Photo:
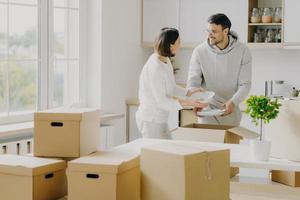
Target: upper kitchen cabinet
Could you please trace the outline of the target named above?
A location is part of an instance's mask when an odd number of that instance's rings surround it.
[[[245,14],[247,11],[247,1],[243,0],[186,0],[181,0],[180,7],[180,29],[183,47],[190,47],[192,48],[196,46],[207,38],[207,32],[205,31],[207,27],[207,18],[213,14],[219,13],[223,13],[227,15],[230,19],[232,23],[232,30],[238,33],[240,41],[245,42],[247,41],[247,17]]]
[[[179,28],[179,14],[180,0],[142,0],[143,4],[143,11],[142,40],[142,45],[146,47],[148,47],[152,46],[156,36],[159,30],[163,27],[168,27]]]
[[[248,42],[248,46],[256,48],[281,48],[283,42],[282,37],[283,33],[282,29],[283,25],[282,21],[283,15],[282,16],[283,10],[283,0],[249,0],[248,3]]]
[[[247,14],[247,1],[245,0],[193,0],[143,0],[143,14],[142,37],[142,44],[146,47],[152,46],[156,35],[160,28],[167,26],[177,28],[180,30],[182,42],[182,47],[193,48],[206,39],[207,35],[205,31],[207,27],[207,20],[210,15],[218,13],[225,13],[232,20],[232,30],[237,32],[241,41],[246,43],[247,39]]]
[[[300,48],[300,29],[298,23],[299,25],[299,18],[297,17],[299,14],[300,5],[300,1],[298,0],[285,0],[284,3],[285,12],[284,13],[284,46],[294,48],[292,47],[299,48]]]

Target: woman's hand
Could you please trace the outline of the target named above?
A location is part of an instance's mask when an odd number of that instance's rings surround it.
[[[186,95],[187,96],[191,96],[195,93],[199,92],[203,92],[206,90],[200,87],[198,88],[193,88],[189,89]]]

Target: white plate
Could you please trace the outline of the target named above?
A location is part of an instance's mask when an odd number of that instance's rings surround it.
[[[189,97],[192,99],[197,99],[197,100],[209,102],[215,94],[214,92],[210,91],[207,91],[203,92],[199,92],[195,93],[191,96]]]
[[[223,114],[224,114],[225,110],[217,109],[209,109],[207,110],[203,110],[199,112],[197,112],[197,115],[200,116],[219,116]]]

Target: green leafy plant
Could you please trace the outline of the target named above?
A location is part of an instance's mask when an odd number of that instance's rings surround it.
[[[270,120],[275,119],[278,115],[281,104],[278,101],[278,99],[270,99],[269,97],[263,96],[250,96],[246,101],[246,103],[247,107],[245,112],[251,116],[253,122],[257,125],[258,125],[260,121],[261,128],[260,126],[260,140],[262,140],[262,123],[266,124],[270,122]]]

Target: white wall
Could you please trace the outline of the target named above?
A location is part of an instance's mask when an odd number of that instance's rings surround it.
[[[140,47],[141,33],[141,0],[101,0],[91,0],[89,13],[90,19],[88,20],[89,26],[89,46],[93,48],[89,52],[89,64],[91,69],[88,74],[91,78],[88,85],[88,104],[94,106],[99,104],[104,111],[120,113],[125,113],[125,101],[127,97],[137,97],[138,77],[143,65],[148,57],[152,53],[152,49],[144,49]],[[253,94],[263,94],[264,84],[264,80],[281,79],[286,80],[293,85],[300,88],[300,50],[259,49],[251,50],[253,57],[253,86],[251,92]],[[189,60],[193,49],[182,49],[175,59],[175,66],[182,68],[176,76],[179,83],[185,83],[187,75]],[[122,120],[115,120],[115,128],[117,136],[115,141],[117,145],[125,141],[126,121],[124,117]]]
[[[300,50],[273,49],[251,49],[252,54],[253,58],[252,75],[252,88],[250,94],[258,95],[264,94],[264,80],[284,80],[288,83],[289,87],[294,86],[300,90]],[[181,68],[176,75],[177,82],[182,83],[186,83],[187,76],[188,72],[188,66],[192,51],[191,49],[182,49],[176,57],[174,65]],[[241,125],[255,131],[259,132],[259,128],[254,125],[251,120],[247,115],[243,115]]]
[[[252,54],[253,58],[252,77],[252,85],[251,94],[264,94],[264,80],[285,80],[291,85],[295,86],[300,89],[300,50],[273,49],[251,49]],[[181,49],[181,50],[175,59],[175,64],[173,65],[180,68],[176,77],[177,81],[181,83],[185,83],[187,78],[188,68],[189,61],[192,53],[192,49]]]
[[[141,0],[102,0],[102,57],[101,104],[102,109],[110,112],[125,113],[126,110],[125,103],[126,98],[137,96],[138,78],[143,65],[148,57],[151,53],[153,49],[144,49],[140,47],[141,35]],[[118,144],[125,142],[126,124],[125,118],[121,120],[115,120],[115,128],[117,136],[115,142]]]

